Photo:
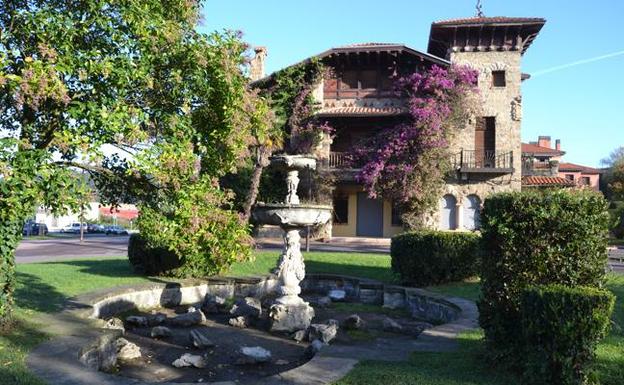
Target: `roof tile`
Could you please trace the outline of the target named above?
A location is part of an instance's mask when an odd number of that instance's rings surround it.
[[[493,17],[477,17],[463,18],[451,19],[439,21],[432,23],[434,25],[455,25],[478,24],[485,24],[514,23],[544,23],[547,21],[542,18],[512,17],[495,16]]]
[[[393,116],[405,114],[406,110],[400,107],[325,107],[316,114],[319,116]]]
[[[559,171],[580,171],[584,173],[593,174],[598,174],[602,173],[602,171],[598,169],[571,163],[560,163],[559,166]]]
[[[522,178],[522,186],[547,187],[569,187],[576,186],[574,182],[562,177],[554,176],[526,176]]]

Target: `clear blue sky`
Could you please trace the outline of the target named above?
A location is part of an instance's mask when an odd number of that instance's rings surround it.
[[[208,0],[205,6],[203,31],[227,29],[242,30],[246,41],[252,45],[263,45],[268,47],[267,71],[271,72],[335,46],[360,42],[383,42],[402,43],[419,50],[426,51],[431,21],[474,16],[476,0],[427,1],[405,0],[321,0],[309,1],[287,0],[252,0],[224,1]],[[599,162],[618,146],[624,146],[624,53],[620,54],[594,61],[540,74],[523,83],[523,106],[522,141],[536,140],[538,135],[550,135],[553,139],[561,138],[565,161],[599,167]],[[554,67],[618,52],[624,52],[624,0],[529,0],[519,1],[497,0],[483,0],[483,10],[486,16],[544,17],[548,22],[523,58],[523,71],[535,74]]]

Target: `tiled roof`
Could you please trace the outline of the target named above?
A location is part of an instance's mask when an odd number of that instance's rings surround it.
[[[407,113],[405,109],[398,107],[325,107],[316,114],[319,116],[395,116]]]
[[[533,144],[527,143],[522,143],[521,145],[521,149],[522,153],[533,153],[544,154],[561,155],[565,153],[565,152],[547,147],[544,147]]]
[[[547,21],[542,18],[511,17],[496,16],[494,17],[477,17],[465,18],[451,19],[439,21],[432,23],[434,25],[458,25],[481,24],[509,24],[532,23],[544,23]]]
[[[365,43],[357,43],[336,47],[334,48],[353,48],[372,47],[395,46],[404,46],[404,44],[396,43],[386,43],[372,42],[369,42]]]
[[[602,171],[598,169],[571,163],[560,163],[559,166],[559,171],[578,171],[589,174],[597,174],[602,173]]]
[[[570,187],[575,186],[574,182],[562,177],[554,176],[526,176],[522,178],[522,186],[545,187]]]

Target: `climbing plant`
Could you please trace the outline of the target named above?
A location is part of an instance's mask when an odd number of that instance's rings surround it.
[[[357,150],[356,157],[364,165],[357,177],[364,185],[370,197],[375,198],[379,196],[392,200],[401,206],[403,213],[403,221],[409,228],[416,228],[422,225],[425,214],[434,208],[450,167],[449,145],[456,130],[466,125],[477,107],[475,95],[477,94],[477,72],[465,66],[452,66],[448,69],[433,65],[429,70],[404,76],[396,80],[396,92],[407,99],[408,120],[384,129]]]

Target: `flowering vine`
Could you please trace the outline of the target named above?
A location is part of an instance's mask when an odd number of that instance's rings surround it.
[[[421,226],[424,216],[434,208],[444,183],[444,179],[450,169],[450,160],[449,145],[455,130],[468,122],[470,115],[475,112],[475,97],[477,90],[477,72],[469,67],[461,66],[452,66],[448,69],[433,65],[430,70],[420,73],[415,73],[396,79],[396,92],[407,99],[408,119],[395,126],[384,129],[362,148],[358,149],[356,157],[364,165],[358,175],[358,180],[363,183],[371,199],[381,195],[399,204],[403,212],[403,220],[406,226],[412,228]]]

